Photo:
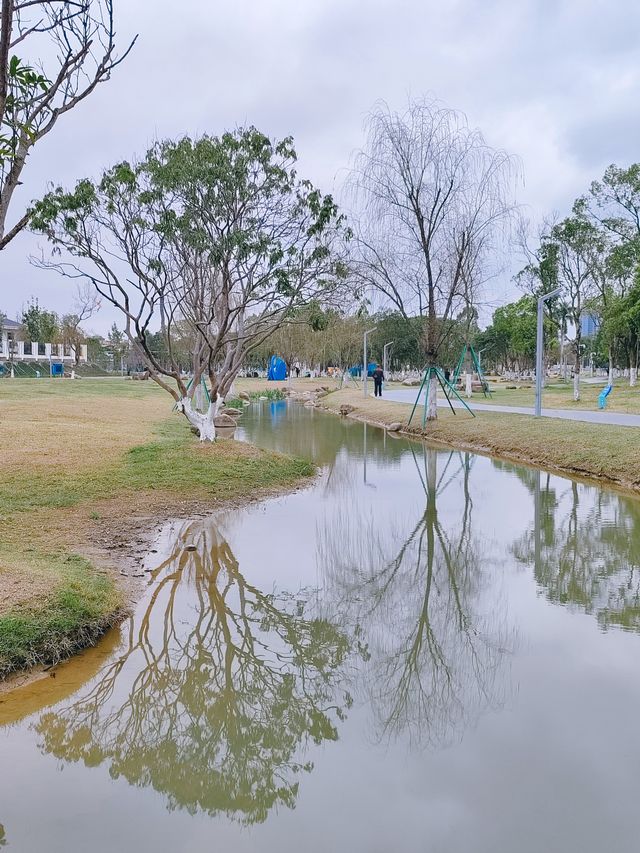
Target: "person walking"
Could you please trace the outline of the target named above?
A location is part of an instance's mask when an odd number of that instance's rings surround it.
[[[374,380],[374,396],[378,397],[382,397],[382,385],[384,378],[384,373],[382,369],[378,363],[372,375]]]

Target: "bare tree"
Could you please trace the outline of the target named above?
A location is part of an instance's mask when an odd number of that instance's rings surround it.
[[[87,338],[81,324],[96,314],[101,304],[100,296],[90,282],[85,282],[77,286],[73,312],[62,316],[61,321],[61,335],[63,345],[71,347],[74,354],[76,366],[79,364],[81,356],[81,347]]]
[[[473,456],[452,451],[438,475],[438,452],[425,445],[417,452],[409,446],[425,496],[425,505],[418,510],[415,521],[388,519],[383,532],[370,518],[359,518],[358,506],[350,503],[349,518],[337,531],[334,517],[321,530],[319,557],[331,591],[344,612],[343,623],[361,625],[370,659],[361,687],[371,700],[378,738],[386,739],[406,731],[414,746],[448,743],[460,738],[468,725],[475,723],[487,709],[502,705],[507,682],[501,677],[506,659],[515,641],[514,633],[496,610],[485,611],[480,602],[487,576],[472,523],[473,505],[469,483]],[[438,501],[451,485],[462,489],[464,500],[452,526],[438,514]]]
[[[340,292],[345,267],[339,256],[346,230],[331,196],[323,196],[307,181],[298,180],[294,166],[296,155],[290,138],[275,143],[251,127],[221,136],[157,144],[140,164],[121,164],[106,172],[99,184],[82,181],[71,194],[59,189],[49,194],[36,208],[33,226],[81,261],[43,262],[69,277],[90,279],[100,295],[123,313],[127,338],[143,359],[153,379],[173,396],[177,407],[197,429],[202,440],[214,440],[217,412],[247,356],[302,307],[318,300],[323,304]],[[184,337],[189,330],[193,344],[190,377],[182,376],[182,357],[174,347],[176,329]],[[204,414],[193,407],[194,396],[204,378],[210,381],[210,404]],[[159,328],[165,357],[160,361],[150,342]]]
[[[52,130],[61,115],[73,109],[93,91],[98,84],[108,80],[113,70],[127,55],[135,42],[135,37],[120,56],[116,52],[113,0],[1,0],[0,25],[0,251],[27,225],[29,213],[24,211],[12,225],[7,224],[8,213],[16,188],[20,185],[27,158],[33,147]]]
[[[427,366],[438,366],[439,352],[450,330],[449,320],[474,303],[482,285],[495,270],[501,242],[515,207],[512,197],[514,162],[507,153],[490,148],[479,131],[470,128],[464,116],[431,98],[411,103],[404,114],[394,113],[383,103],[367,117],[367,148],[358,154],[350,181],[359,215],[356,272],[361,281],[377,292],[407,319],[417,316],[424,317],[423,343]],[[433,376],[428,395],[428,419],[436,419],[437,380]]]

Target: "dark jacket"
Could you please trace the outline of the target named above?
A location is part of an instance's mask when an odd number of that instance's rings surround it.
[[[379,367],[374,370],[372,375],[375,383],[381,383],[384,379],[384,374],[382,368],[379,368]]]

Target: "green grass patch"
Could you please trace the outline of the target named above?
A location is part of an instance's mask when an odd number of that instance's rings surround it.
[[[254,400],[258,400],[261,398],[266,398],[267,400],[274,401],[284,400],[287,396],[283,390],[279,388],[275,388],[271,389],[267,389],[249,392],[250,399]]]
[[[315,469],[309,461],[260,450],[237,442],[220,442],[216,444],[202,444],[194,438],[186,421],[176,415],[155,427],[156,440],[130,449],[118,463],[86,471],[68,471],[52,467],[31,472],[27,479],[22,471],[7,472],[0,482],[0,521],[16,513],[36,511],[45,508],[63,508],[141,490],[162,490],[187,496],[195,491],[213,498],[243,497],[257,489],[289,484],[298,478],[312,475]]]
[[[233,408],[242,411],[244,407],[243,399],[236,398],[232,398],[234,399],[224,401],[227,408]]]
[[[36,552],[29,555],[34,569],[40,562],[43,571],[51,576],[53,592],[36,603],[16,606],[0,616],[0,679],[13,670],[29,667],[37,663],[54,664],[73,653],[77,649],[93,643],[119,618],[123,602],[111,579],[106,575],[96,572],[87,560],[75,554]],[[11,557],[11,553],[4,553],[3,558]]]
[[[86,541],[88,525],[115,511],[124,521],[144,503],[144,513],[172,504],[172,499],[192,499],[214,505],[217,501],[252,498],[273,489],[289,486],[315,472],[311,462],[259,449],[240,442],[199,443],[185,419],[176,413],[158,422],[162,412],[171,410],[168,395],[152,383],[105,379],[68,382],[49,380],[8,381],[0,385],[0,399],[7,403],[4,413],[14,437],[30,449],[16,461],[10,452],[5,453],[0,488],[0,675],[39,662],[54,663],[94,641],[121,615],[123,603],[113,575],[100,573],[75,552],[78,541]],[[76,434],[90,453],[89,458],[73,444]],[[107,436],[101,427],[103,423],[118,427]],[[66,431],[64,440],[59,440],[58,426]]]

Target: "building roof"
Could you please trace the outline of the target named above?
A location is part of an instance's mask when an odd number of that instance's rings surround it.
[[[16,330],[21,328],[21,324],[19,322],[11,320],[7,318],[3,318],[0,324],[4,329],[11,330]]]

